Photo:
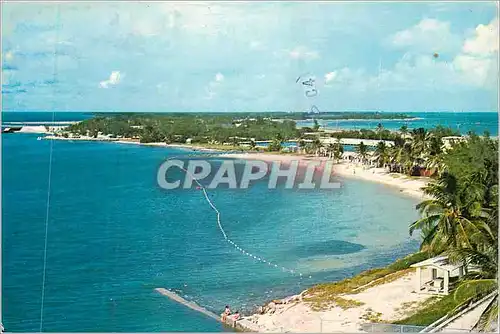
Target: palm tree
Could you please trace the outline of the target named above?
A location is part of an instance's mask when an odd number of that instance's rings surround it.
[[[337,141],[334,143],[329,144],[326,148],[327,153],[329,154],[329,158],[331,159],[332,157],[336,160],[337,164],[342,157],[344,150],[342,145],[340,142],[340,138],[337,138]]]
[[[332,158],[335,148],[335,144],[331,143],[326,146],[326,151],[328,154],[329,159],[333,159]]]
[[[427,131],[423,128],[419,128],[417,129],[413,129],[412,134],[411,142],[412,150],[416,159],[416,160],[421,159],[422,159],[426,151],[428,137],[427,136]]]
[[[423,190],[425,194],[431,196],[431,199],[425,200],[415,207],[421,212],[422,217],[410,225],[410,235],[417,229],[426,229],[427,232],[422,241],[421,248],[428,248],[431,254],[439,254],[447,249],[457,249],[460,247],[471,247],[471,233],[476,233],[480,228],[484,228],[484,225],[479,218],[484,217],[484,211],[478,201],[478,196],[471,196],[466,193],[473,192],[478,192],[475,186],[468,185],[465,187],[461,186],[455,176],[448,173],[444,173],[436,182],[428,184]]]
[[[403,125],[402,127],[401,125],[400,132],[403,138],[404,137],[405,137],[408,132],[408,128],[407,125]]]
[[[362,161],[363,165],[364,164],[368,153],[367,148],[367,146],[361,141],[359,145],[357,145],[356,150],[360,157],[361,157]]]
[[[498,174],[497,146],[488,147],[488,142],[476,142],[477,138],[471,138],[465,143],[461,144],[446,152],[441,152],[440,138],[438,134],[427,135],[427,144],[424,151],[428,164],[440,164],[443,168],[436,181],[425,187],[424,192],[432,197],[416,206],[423,217],[410,225],[410,234],[419,228],[423,238],[421,249],[433,254],[446,254],[451,262],[464,264],[465,274],[459,281],[454,296],[457,307],[452,313],[474,301],[487,296],[492,296],[473,329],[491,332],[498,323]],[[419,150],[413,140],[410,149]],[[413,139],[421,137],[422,132],[413,134]]]
[[[389,162],[389,154],[387,146],[386,146],[385,142],[381,141],[377,144],[376,150],[375,148],[375,156],[378,167],[382,167],[386,165],[385,164]]]
[[[320,127],[320,126],[317,120],[315,118],[313,121],[314,126],[313,124],[313,128],[316,133],[319,129]]]
[[[398,136],[394,139],[394,143],[392,147],[390,148],[389,153],[390,158],[389,159],[392,164],[391,171],[392,172],[396,171],[398,172],[402,172],[403,159],[404,149],[406,142],[402,137]]]
[[[314,151],[316,156],[319,156],[320,150],[322,146],[323,146],[321,140],[320,142],[319,138],[315,138],[312,143],[312,147]]]
[[[277,134],[273,140],[268,146],[268,150],[271,151],[281,151],[283,142],[282,138],[280,134]]]
[[[434,155],[426,157],[425,168],[429,170],[430,170],[432,174],[436,173],[438,177],[444,173],[447,169],[447,167],[445,163],[443,155],[439,154],[438,155]]]
[[[334,157],[337,163],[339,162],[339,161],[342,157],[344,152],[344,148],[342,144],[341,143],[341,138],[339,137],[338,136],[335,144],[334,142]]]
[[[256,146],[256,143],[254,139],[251,139],[250,142],[250,146],[251,150],[255,150]]]
[[[379,140],[381,140],[381,134],[383,130],[383,125],[380,123],[378,123],[377,126],[377,132],[379,135]]]
[[[425,167],[427,169],[432,172],[431,174],[437,173],[437,176],[439,176],[446,171],[446,165],[444,160],[443,151],[443,143],[441,137],[432,132],[428,132],[426,136],[425,143],[426,143],[424,151],[422,155]]]
[[[485,228],[484,226],[471,236],[472,242],[471,247],[456,249],[452,249],[448,251],[450,259],[455,262],[463,262],[469,267],[473,267],[475,271],[472,271],[465,276],[455,291],[454,295],[456,299],[461,298],[463,301],[462,305],[481,298],[491,293],[493,295],[485,310],[483,311],[473,329],[484,331],[493,331],[493,326],[498,319],[498,228]],[[498,216],[497,213],[490,216],[487,222],[493,223],[493,225],[498,225]]]
[[[298,142],[298,146],[301,152],[304,152],[306,147],[306,143],[303,138],[300,138]]]

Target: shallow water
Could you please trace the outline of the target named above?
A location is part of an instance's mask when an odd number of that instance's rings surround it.
[[[49,218],[44,317],[43,331],[103,332],[108,331],[221,331],[222,327],[217,322],[173,302],[153,291],[158,287],[171,288],[208,309],[218,312],[227,304],[244,311],[272,298],[296,293],[318,282],[341,279],[368,268],[384,265],[417,249],[419,244],[408,236],[408,224],[418,216],[414,208],[417,201],[383,185],[355,180],[343,180],[343,188],[329,191],[268,190],[265,179],[246,190],[215,189],[208,192],[222,214],[222,222],[230,238],[251,253],[287,267],[302,271],[305,275],[303,279],[250,259],[228,246],[217,227],[214,214],[199,190],[163,191],[156,184],[156,170],[165,157],[188,153],[183,150],[108,143],[54,141]],[[49,153],[50,141],[36,141],[37,134],[11,134],[2,136],[3,310],[3,324],[8,331],[39,331]]]

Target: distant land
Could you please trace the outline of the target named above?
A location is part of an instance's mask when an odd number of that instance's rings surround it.
[[[270,111],[268,112],[204,112],[203,115],[212,116],[249,118],[250,117],[268,117],[281,119],[298,120],[307,120],[312,118],[326,120],[367,119],[365,120],[374,119],[372,120],[381,119],[389,120],[394,119],[414,119],[415,117],[403,113],[383,112],[370,112],[366,111],[354,112],[294,112]],[[200,113],[182,112],[157,112],[155,113],[146,113],[149,114],[157,114],[166,115],[174,117],[182,117]],[[137,114],[139,115],[144,113],[118,112],[114,112],[114,114],[132,115]],[[109,112],[93,112],[92,114],[98,116],[109,115]]]

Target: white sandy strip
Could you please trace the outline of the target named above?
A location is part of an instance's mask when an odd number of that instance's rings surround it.
[[[421,190],[431,179],[424,177],[414,178],[410,178],[402,174],[393,173],[389,173],[383,168],[369,168],[352,163],[343,162],[335,165],[334,170],[334,174],[344,177],[354,178],[377,182],[387,185],[399,188],[401,193],[421,199],[427,198]],[[238,159],[246,159],[268,161],[278,161],[289,162],[295,160],[305,163],[308,161],[325,161],[329,159],[325,157],[320,157],[297,155],[265,154],[266,153],[239,153],[236,154],[221,155]]]
[[[144,146],[163,147],[167,147],[180,148],[193,151],[194,150],[212,152],[220,152],[216,149],[208,149],[208,148],[184,144],[167,144],[162,142],[158,142],[142,143],[137,140],[127,140],[112,138],[98,138],[83,136],[76,138],[65,137],[49,135],[44,137],[44,139],[60,140],[73,141],[95,141],[110,142],[122,144],[127,144]]]
[[[41,134],[46,133],[48,132],[44,125],[34,125],[32,126],[23,126],[19,132],[22,133],[39,133]]]
[[[425,195],[421,189],[423,187],[431,180],[426,177],[411,178],[405,175],[397,173],[389,173],[385,168],[368,168],[352,163],[344,162],[335,166],[334,170],[337,175],[382,183],[391,186],[399,188],[401,193],[406,194],[421,199],[430,198]]]
[[[168,144],[161,142],[141,143],[138,141],[131,141],[119,140],[114,142],[117,142],[115,143],[128,144],[132,144],[144,146],[165,147],[181,148],[182,149],[191,150],[206,151],[208,152],[217,151],[219,150],[214,149],[210,149],[203,147],[190,145],[178,144]]]
[[[381,313],[380,319],[389,322],[406,317],[408,314],[401,313],[411,310],[410,304],[416,306],[429,298],[429,295],[414,293],[416,275],[413,271],[406,275],[391,282],[373,287],[357,294],[341,296],[342,298],[356,300],[365,303],[364,305],[344,310],[334,305],[327,311],[313,311],[306,302],[301,301],[294,304],[277,304],[275,313],[269,314],[257,314],[246,318],[257,326],[260,332],[325,332],[329,333],[340,332],[362,332],[361,325],[369,321],[360,319],[370,311]]]

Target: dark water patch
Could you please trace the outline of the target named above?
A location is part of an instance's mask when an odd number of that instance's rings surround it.
[[[292,253],[300,257],[306,257],[322,255],[342,255],[355,253],[360,251],[366,248],[366,247],[360,244],[352,243],[347,241],[337,240],[328,240],[328,241],[313,243],[296,247],[292,249]]]

